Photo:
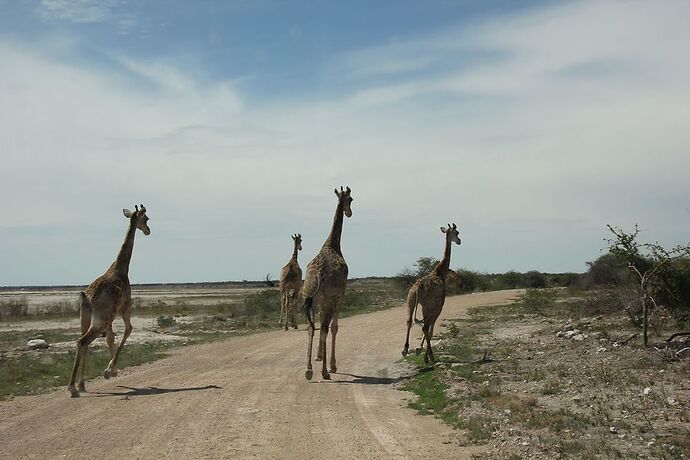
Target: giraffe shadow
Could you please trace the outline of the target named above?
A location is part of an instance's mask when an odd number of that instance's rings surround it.
[[[110,392],[101,391],[91,392],[94,397],[119,396],[129,397],[130,396],[147,396],[171,393],[194,391],[199,391],[213,389],[222,389],[222,387],[215,385],[208,385],[200,387],[170,388],[160,388],[155,386],[139,388],[119,385],[118,387],[128,391]]]
[[[397,383],[407,379],[407,376],[393,378],[385,377],[363,376],[354,374],[346,373],[337,373],[337,372],[332,374],[335,375],[347,376],[352,377],[352,380],[341,380],[325,381],[321,383],[349,384],[379,385],[389,385]]]

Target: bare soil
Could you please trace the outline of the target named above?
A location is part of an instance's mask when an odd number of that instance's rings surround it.
[[[405,314],[403,307],[341,319],[337,345],[338,372],[328,381],[304,379],[307,334],[304,330],[271,332],[233,338],[226,341],[180,348],[169,358],[122,371],[114,380],[96,379],[87,383],[87,392],[78,399],[71,399],[65,388],[44,395],[19,397],[0,403],[0,458],[85,457],[89,456],[140,458],[170,457],[183,458],[292,458],[308,456],[339,458],[466,458],[482,449],[462,447],[457,432],[436,419],[417,415],[404,404],[411,394],[394,389],[394,385],[404,377],[407,367],[399,362],[405,329]],[[468,308],[511,302],[520,291],[512,290],[447,298],[442,318],[456,318],[465,314]],[[419,340],[420,330],[414,328],[415,340]]]

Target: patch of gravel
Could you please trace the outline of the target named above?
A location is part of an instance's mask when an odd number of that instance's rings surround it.
[[[645,349],[635,342],[619,346],[619,340],[632,335],[623,321],[615,320],[605,325],[606,319],[600,318],[563,324],[549,319],[522,316],[518,322],[495,323],[490,333],[480,336],[480,349],[491,349],[494,361],[480,366],[470,381],[458,376],[449,365],[444,378],[453,407],[462,420],[489,420],[490,437],[484,441],[489,458],[504,458],[512,455],[522,458],[547,459],[586,455],[602,457],[646,458],[690,456],[690,389],[687,378],[690,373],[690,359],[680,359],[674,352],[690,345],[690,339],[679,340],[668,350],[661,349],[662,343]],[[615,340],[602,333],[603,325],[615,332]],[[473,444],[472,440],[465,436],[465,444]],[[470,322],[460,327],[473,327]]]

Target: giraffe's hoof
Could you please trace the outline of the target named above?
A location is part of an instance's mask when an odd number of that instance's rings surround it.
[[[422,350],[422,348],[417,348],[415,349],[415,353],[418,357],[421,354]]]
[[[401,353],[403,357],[406,357],[409,353],[408,349],[403,349]]]
[[[306,380],[311,380],[313,376],[313,371],[310,369],[305,371],[305,376]]]
[[[298,326],[295,324],[293,324],[292,327],[294,329],[298,329]]]
[[[70,391],[72,399],[73,398],[81,397],[79,392],[75,387],[71,386],[69,386],[68,389]]]
[[[330,371],[332,373],[337,373],[337,368],[335,366],[331,366]]]
[[[117,370],[106,369],[103,374],[106,379],[117,376]]]
[[[316,356],[315,359],[315,361],[322,361],[322,358],[320,356]]]
[[[85,386],[84,383],[80,383],[82,384],[79,384],[78,388],[80,392],[86,392]]]
[[[288,327],[286,325],[284,328],[284,331],[288,331]]]
[[[325,380],[331,380],[331,377],[329,373],[327,372],[322,372],[322,378]]]

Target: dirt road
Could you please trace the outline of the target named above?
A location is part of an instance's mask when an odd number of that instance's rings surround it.
[[[403,306],[388,310],[341,320],[337,346],[338,371],[330,381],[320,381],[319,363],[315,363],[314,381],[309,382],[304,379],[307,334],[305,330],[265,333],[181,349],[169,358],[123,371],[112,380],[97,379],[87,383],[88,393],[72,400],[64,387],[52,393],[0,402],[0,458],[81,458],[85,457],[126,458],[220,458],[305,458],[461,458],[470,456],[454,439],[451,429],[432,417],[417,415],[404,404],[410,394],[391,388],[403,370],[397,364],[404,341],[405,323]],[[518,291],[499,292],[451,297],[446,300],[442,318],[459,317],[468,307],[509,302]],[[417,326],[414,330],[415,341],[422,334]]]

